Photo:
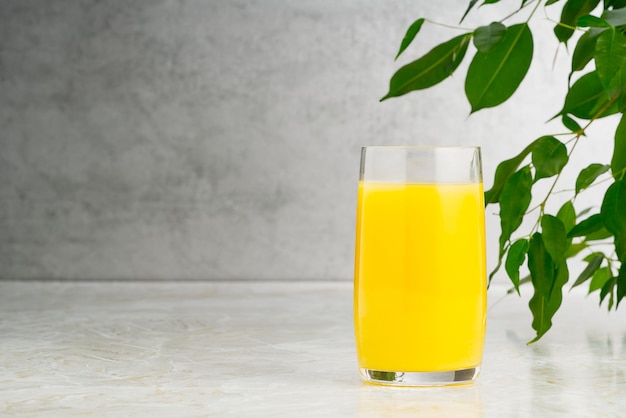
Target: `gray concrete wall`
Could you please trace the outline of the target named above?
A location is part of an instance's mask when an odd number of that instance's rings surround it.
[[[392,61],[405,29],[416,17],[429,16],[439,21],[457,22],[468,1],[299,0],[77,1],[1,0],[0,5],[0,278],[153,279],[350,279],[352,271],[355,202],[360,146],[377,144],[442,145],[473,144],[482,146],[487,186],[498,161],[515,153],[529,140],[545,132],[544,120],[559,108],[565,85],[553,81],[568,68],[558,63],[550,76],[555,43],[541,51],[526,83],[528,90],[496,111],[482,111],[468,118],[469,106],[462,95],[464,77],[460,74],[436,89],[378,104],[398,63]],[[428,24],[407,57],[427,51],[434,42],[458,34]],[[488,215],[492,253],[498,220]],[[549,37],[552,23],[542,21],[543,29]],[[471,20],[489,22],[489,5],[486,16]]]

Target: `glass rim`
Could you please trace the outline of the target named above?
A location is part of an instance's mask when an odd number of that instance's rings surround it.
[[[361,149],[409,149],[424,150],[441,149],[460,150],[467,149],[480,150],[482,146],[467,145],[469,146],[449,146],[427,145],[374,145],[370,146],[362,146]]]
[[[482,182],[481,151],[480,146],[400,146],[394,145],[384,146],[364,146],[361,150],[361,161],[359,179],[365,181],[379,181],[408,182],[465,183],[471,183]]]

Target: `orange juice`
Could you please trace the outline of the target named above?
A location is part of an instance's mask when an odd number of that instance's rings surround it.
[[[435,372],[465,369],[479,366],[481,362],[485,329],[486,303],[485,228],[482,183],[452,184],[398,184],[361,181],[359,185],[357,218],[354,316],[359,367],[372,370],[412,372]]]

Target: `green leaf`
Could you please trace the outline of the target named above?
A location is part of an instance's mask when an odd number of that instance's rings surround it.
[[[605,0],[604,3],[604,9],[614,8],[617,9],[621,8],[626,7],[626,0]]]
[[[604,267],[598,269],[594,272],[591,280],[589,286],[588,294],[593,292],[602,288],[607,281],[612,277],[612,273],[609,267]]]
[[[512,174],[516,171],[522,162],[532,150],[534,147],[543,137],[534,141],[525,148],[521,153],[514,157],[499,164],[496,169],[494,179],[494,183],[491,189],[485,192],[485,202],[486,204],[499,202],[501,192],[504,185]]]
[[[564,107],[560,114],[570,114],[582,119],[590,120],[595,117],[604,117],[616,113],[618,110],[617,105],[612,106],[605,110],[600,115],[596,115],[600,108],[608,104],[608,100],[605,92],[596,71],[593,71],[579,78],[571,87],[566,95]]]
[[[626,60],[626,37],[619,31],[614,28],[601,33],[598,38],[595,49],[595,54],[594,56],[597,74],[603,87],[606,92],[612,95],[613,93],[611,88],[612,82],[621,70]]]
[[[595,46],[598,38],[604,29],[592,28],[587,31],[581,36],[576,44],[572,57],[572,72],[584,69],[589,62],[593,59],[595,51]]]
[[[574,237],[585,236],[596,231],[600,230],[603,226],[602,220],[600,214],[595,214],[582,221],[571,229],[567,235],[570,237]]]
[[[456,37],[444,43],[437,46],[419,59],[400,68],[391,78],[389,92],[380,100],[382,101],[392,97],[397,97],[415,90],[425,89],[433,86],[439,83],[452,74],[456,69],[462,60],[465,54],[471,38],[471,34],[465,34]]]
[[[468,7],[462,17],[459,23],[462,23],[470,11],[478,1],[479,0],[470,0]]]
[[[603,19],[613,26],[618,27],[626,25],[626,10],[621,9],[619,10],[608,10],[603,13],[602,16]]]
[[[537,291],[541,293],[543,297],[549,300],[554,283],[555,275],[555,265],[550,255],[547,251],[543,241],[542,234],[537,232],[530,239],[528,254],[528,267],[530,271],[533,285]]]
[[[536,337],[528,343],[537,342],[552,326],[552,319],[554,315],[558,310],[562,302],[562,288],[567,283],[569,276],[568,268],[566,262],[562,261],[554,271],[554,284],[551,296],[549,298],[544,296],[535,286],[535,291],[533,296],[529,302],[529,307],[533,315],[532,327],[536,332]]]
[[[565,227],[561,221],[555,216],[544,214],[541,219],[542,234],[543,240],[546,250],[554,262],[557,264],[564,258],[565,253],[569,247],[569,243]]]
[[[530,204],[531,198],[532,177],[529,166],[526,166],[521,169],[510,176],[505,183],[502,189],[500,204],[500,218],[501,232],[499,240],[499,249],[498,262],[496,266],[489,276],[489,283],[501,266],[505,251],[505,247],[512,234],[522,223],[524,214]]]
[[[625,233],[620,235],[616,235],[614,239],[614,243],[616,254],[618,259],[622,264],[623,265],[621,266],[626,265],[626,237]]]
[[[596,16],[591,15],[587,14],[580,17],[576,22],[576,26],[581,27],[596,27],[600,28],[605,27],[603,28],[612,27],[606,21]]]
[[[608,230],[615,235],[626,235],[626,184],[620,181],[612,184],[605,193],[601,208],[601,214],[602,222],[606,228]]]
[[[567,150],[565,145],[552,136],[545,136],[540,139],[533,148],[532,153],[532,161],[535,168],[535,182],[540,179],[550,177],[558,174],[567,163],[568,159]]]
[[[501,224],[500,247],[500,259],[502,256],[504,247],[513,232],[521,225],[524,214],[528,208],[531,200],[532,177],[529,166],[525,166],[511,176],[505,184],[503,188],[500,200],[500,218]]]
[[[575,243],[571,244],[567,251],[565,255],[565,258],[570,258],[574,257],[578,254],[583,250],[587,248],[588,248],[588,244],[586,242],[583,242],[579,243]]]
[[[596,257],[601,254],[604,258],[604,254],[601,252],[594,252],[590,254],[589,254],[581,259],[586,262],[590,262]]]
[[[575,226],[576,220],[576,216],[574,207],[572,201],[566,201],[562,206],[557,213],[557,217],[563,224],[567,233]]]
[[[573,35],[577,20],[584,15],[588,14],[593,11],[598,4],[600,0],[568,0],[563,7],[560,21],[554,29],[555,35],[560,42],[566,43],[571,37]]]
[[[478,27],[474,32],[473,42],[478,51],[483,52],[488,52],[505,37],[507,29],[506,26],[498,22],[493,22],[486,26]]]
[[[475,112],[481,109],[497,106],[511,97],[525,76],[531,63],[533,52],[533,41],[532,34],[526,23],[511,26],[507,29],[505,37],[497,44],[487,52],[478,51],[469,66],[465,84],[465,93],[471,105],[471,113]]]
[[[609,100],[607,93],[605,91],[603,98],[597,102],[595,106],[591,109],[591,113],[593,116],[593,118],[600,118],[620,112],[621,98],[619,94]],[[619,100],[614,100],[617,98]],[[621,80],[621,73],[620,78]]]
[[[564,256],[565,258],[569,258],[572,251],[577,251],[576,247],[572,250],[572,238],[567,237],[567,233],[575,226],[576,222],[576,216],[574,207],[572,201],[566,201],[562,206],[557,213],[557,217],[562,223],[565,229],[567,240],[567,249]]]
[[[604,254],[597,254],[590,260],[584,270],[580,274],[572,286],[572,288],[580,285],[593,276],[593,274],[597,271],[601,264],[604,259]]]
[[[608,309],[610,310],[612,308],[613,300],[613,292],[617,281],[617,277],[613,277],[609,279],[608,279],[602,287],[600,293],[600,306],[606,297],[606,296],[610,294],[611,295]]]
[[[579,133],[583,132],[583,128],[579,125],[577,121],[567,115],[562,115],[562,121],[563,125],[567,128],[573,133]]]
[[[548,0],[545,5],[546,6],[548,6],[558,2],[559,1],[561,0]]]
[[[618,110],[618,112],[624,113],[626,110],[626,63],[618,72],[611,82],[609,88],[608,94],[614,99],[617,98],[615,102]]]
[[[611,172],[615,178],[623,178],[626,170],[626,115],[623,115],[619,123],[615,133],[613,154],[611,160]]]
[[[617,286],[616,297],[617,301],[616,308],[619,307],[619,303],[626,295],[626,266],[622,265],[618,274],[617,279]]]
[[[410,25],[403,39],[399,50],[395,58],[396,60],[402,53],[412,42],[416,36],[419,32],[425,20],[424,18],[418,19]]]
[[[505,264],[505,269],[519,296],[520,292],[519,287],[520,283],[519,270],[522,264],[524,263],[529,246],[528,240],[524,239],[519,239],[512,244],[509,248]]]
[[[613,236],[613,234],[603,227],[602,227],[596,231],[588,233],[585,237],[585,241],[594,241],[603,240],[609,238]]]
[[[610,166],[594,163],[581,170],[578,176],[576,181],[575,192],[577,194],[591,185],[598,177],[606,172],[610,170]]]

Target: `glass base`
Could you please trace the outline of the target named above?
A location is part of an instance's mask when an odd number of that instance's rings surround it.
[[[366,382],[383,385],[396,386],[439,386],[468,384],[474,382],[480,373],[480,366],[472,368],[441,372],[402,372],[373,370],[361,368],[360,373],[362,377]]]

